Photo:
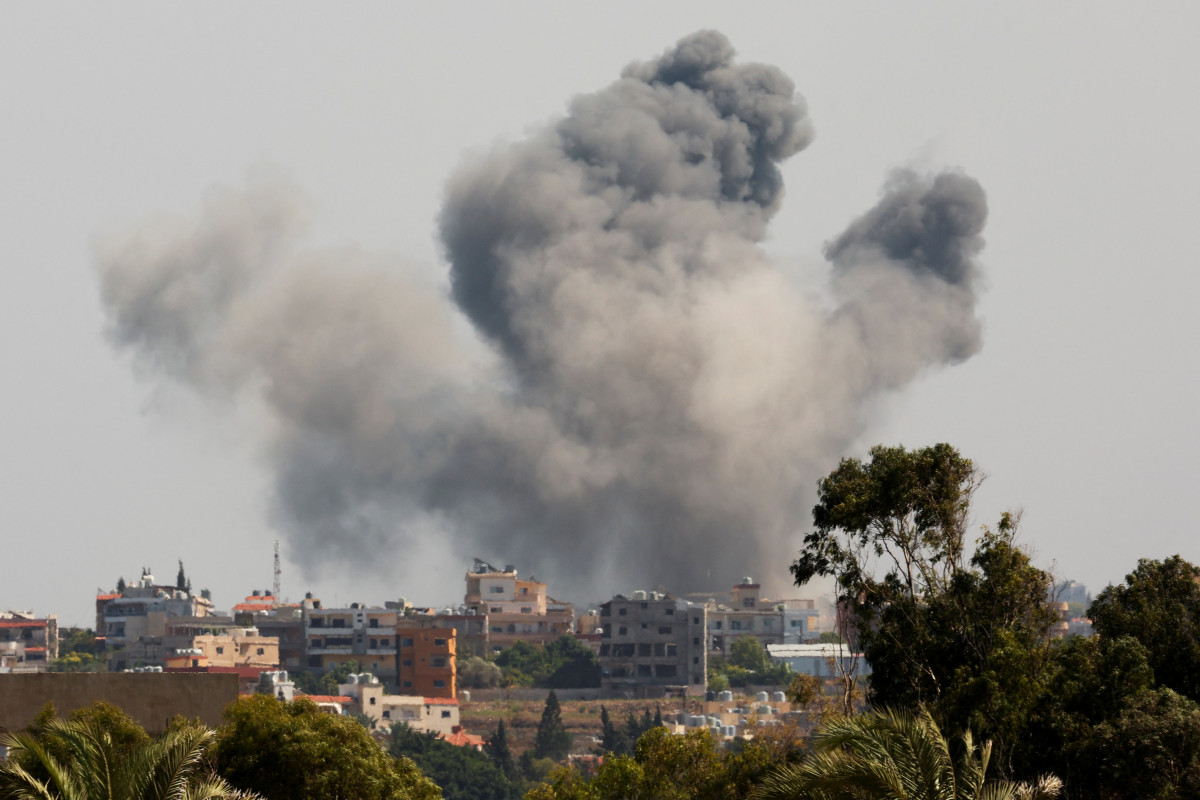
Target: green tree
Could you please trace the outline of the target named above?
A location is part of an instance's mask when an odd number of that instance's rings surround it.
[[[457,664],[457,681],[459,686],[465,688],[488,688],[499,686],[503,678],[503,672],[495,663],[476,656],[468,656],[460,659]]]
[[[1129,635],[1144,644],[1157,683],[1200,701],[1200,568],[1176,555],[1163,561],[1143,559],[1122,584],[1108,587],[1097,596],[1088,612],[1096,631],[1102,637],[1112,639]]]
[[[116,586],[116,594],[123,594],[126,588],[126,583],[123,577],[119,577]]]
[[[791,800],[795,798],[855,798],[859,800],[918,798],[926,800],[1030,800],[1057,796],[1062,786],[1056,778],[1046,777],[1034,785],[986,781],[991,753],[990,742],[977,747],[970,733],[963,734],[959,756],[955,759],[950,745],[929,713],[918,716],[899,711],[883,710],[854,717],[836,717],[822,724],[812,740],[817,753],[798,764],[784,766],[767,776],[754,796],[759,800]]]
[[[606,707],[601,705],[601,732],[600,753],[610,753],[616,755],[625,755],[630,752],[631,746],[624,732],[614,724]]]
[[[510,747],[508,743],[505,723],[503,719],[499,719],[495,733],[489,740],[485,746],[485,751],[497,767],[509,780],[515,782],[517,778],[516,764]]]
[[[519,641],[496,656],[495,664],[502,670],[506,685],[533,686],[545,688],[594,688],[600,686],[600,671],[598,658],[592,650],[570,635],[564,635],[542,647]]]
[[[191,726],[179,727],[154,740],[142,734],[135,745],[106,727],[100,715],[69,720],[51,719],[39,731],[6,736],[2,742],[9,748],[9,758],[0,764],[0,796],[12,800],[189,800],[250,797],[211,772],[205,757],[215,735],[209,729]]]
[[[1013,748],[1042,696],[1049,671],[1050,630],[1057,618],[1049,604],[1051,581],[1015,543],[1018,519],[1005,513],[995,531],[984,531],[967,563],[965,533],[971,498],[981,479],[973,464],[948,445],[908,451],[901,447],[873,447],[868,464],[849,458],[819,484],[819,504],[813,509],[815,530],[805,537],[803,550],[790,569],[799,584],[823,574],[836,578],[843,636],[863,652],[872,669],[868,699],[874,705],[913,709],[928,708],[939,725],[950,730],[970,729],[996,743],[995,765],[1005,777],[1014,774]],[[848,714],[856,677],[847,670],[842,675],[844,711]]]
[[[426,776],[440,787],[445,800],[518,800],[522,794],[521,789],[488,755],[469,747],[460,747],[439,739],[434,732],[419,732],[402,723],[398,723],[391,728],[388,752],[393,756],[410,758]]]
[[[565,728],[561,716],[561,709],[555,692],[551,690],[546,700],[535,737],[532,753],[535,758],[548,758],[558,762],[564,760],[571,750],[573,738]]]
[[[301,698],[288,704],[266,694],[240,698],[225,711],[225,724],[219,731],[215,755],[217,771],[233,784],[253,790],[268,800],[321,800],[352,797],[361,800],[434,800],[441,795],[436,784],[427,779],[410,759],[389,757],[362,726],[349,717],[323,713],[311,702]]]

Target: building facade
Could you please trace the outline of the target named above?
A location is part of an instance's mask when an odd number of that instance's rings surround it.
[[[668,690],[684,691],[688,694],[703,694],[707,678],[707,648],[706,644],[707,610],[704,605],[690,603],[662,593],[637,591],[629,597],[618,595],[600,606],[601,634],[600,656],[602,692],[609,696],[625,695],[643,697]]]
[[[50,663],[58,657],[58,633],[57,616],[52,614],[44,618],[38,618],[31,612],[0,612],[0,670],[19,672],[46,671]]]
[[[464,602],[468,614],[479,616],[486,615],[487,623],[488,647],[494,652],[505,649],[520,641],[543,645],[573,631],[574,611],[572,604],[557,601],[547,595],[547,584],[533,580],[520,580],[516,568],[510,565],[501,570],[477,559],[474,568],[466,574],[466,591]]]

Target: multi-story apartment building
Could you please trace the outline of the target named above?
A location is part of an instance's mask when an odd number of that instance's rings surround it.
[[[487,616],[488,645],[492,651],[502,650],[520,641],[543,645],[572,631],[574,612],[572,604],[557,601],[547,595],[545,583],[519,579],[515,566],[509,565],[501,570],[477,559],[475,565],[466,575],[466,592],[464,600],[468,613]]]
[[[706,640],[707,610],[704,605],[690,603],[662,593],[637,591],[630,597],[618,595],[600,606],[602,625],[600,656],[602,691],[609,695],[647,696],[667,690],[683,690],[690,694],[703,694],[707,678],[707,655]]]
[[[11,612],[0,612],[0,667],[9,671],[46,671],[50,662],[58,657],[58,628],[56,615],[51,614],[44,618],[35,617],[32,612]]]
[[[305,608],[305,665],[308,669],[323,672],[341,664],[353,662],[403,692],[419,693],[431,697],[453,697],[455,692],[456,660],[456,631],[451,628],[413,627],[403,620],[403,612],[397,609],[368,607],[355,603],[346,609]]]
[[[732,643],[741,636],[752,635],[764,646],[783,643],[798,644],[817,638],[820,615],[813,600],[786,600],[768,601],[762,598],[760,585],[747,576],[730,592],[728,605],[712,601],[708,603],[708,647],[714,655],[727,654]]]
[[[169,630],[170,625],[177,622],[190,629],[209,629],[229,625],[232,620],[207,619],[213,616],[213,605],[210,599],[172,586],[156,585],[152,574],[144,569],[138,584],[124,587],[121,592],[98,595],[96,601],[97,616],[96,627],[97,637],[104,640],[108,669],[115,671],[139,665],[160,664],[168,650],[181,646],[180,642],[166,641],[166,637],[188,636],[188,631]]]

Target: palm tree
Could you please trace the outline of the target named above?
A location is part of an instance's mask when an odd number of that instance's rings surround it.
[[[1062,783],[1053,776],[1044,776],[1035,785],[1000,781],[984,782],[992,748],[989,741],[977,747],[969,731],[962,736],[963,754],[956,762],[951,756],[950,745],[928,712],[917,715],[886,709],[854,717],[837,717],[823,724],[814,735],[816,754],[797,765],[784,766],[767,777],[754,795],[756,800],[916,800],[1041,800],[1058,796]]]
[[[116,743],[108,730],[91,720],[51,720],[39,735],[21,734],[5,736],[2,742],[9,750],[9,759],[0,764],[0,800],[219,800],[256,797],[238,791],[209,770],[204,760],[206,752],[214,737],[214,731],[199,727],[182,727],[143,744],[125,748]]]

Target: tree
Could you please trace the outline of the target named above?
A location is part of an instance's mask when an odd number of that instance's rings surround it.
[[[572,636],[564,635],[541,648],[520,640],[497,656],[495,663],[502,671],[506,685],[535,686],[547,688],[594,688],[600,686],[600,671],[598,658],[595,653]]]
[[[476,656],[468,656],[459,660],[457,666],[457,680],[460,687],[467,688],[490,688],[500,685],[503,677],[502,670],[494,663]]]
[[[927,707],[940,727],[953,730],[969,729],[995,742],[996,765],[1004,776],[1013,774],[1013,748],[1041,697],[1048,672],[1050,630],[1057,618],[1049,604],[1051,581],[1015,543],[1019,517],[1005,513],[994,531],[985,529],[967,563],[965,533],[971,498],[981,479],[973,464],[948,445],[942,444],[910,452],[901,447],[873,447],[869,464],[849,458],[819,483],[819,502],[813,512],[815,530],[805,537],[803,551],[790,568],[799,584],[819,575],[832,575],[837,581],[842,635],[865,655],[872,668],[868,698],[873,705],[912,709]],[[842,672],[844,713],[850,714],[855,678],[848,669]]]
[[[0,796],[16,800],[189,800],[250,797],[211,772],[205,759],[215,733],[207,728],[191,726],[177,727],[160,738],[133,737],[134,743],[105,726],[101,715],[68,720],[50,719],[40,731],[6,736],[2,742],[9,748],[9,759],[0,763]]]
[[[927,798],[933,800],[1016,800],[1057,797],[1062,783],[1050,776],[1033,785],[986,781],[991,752],[990,742],[977,747],[969,731],[963,735],[958,759],[952,757],[952,748],[929,713],[916,716],[903,711],[882,710],[854,717],[836,717],[822,724],[812,740],[817,753],[799,764],[787,765],[768,775],[754,796],[759,800],[788,800],[801,797],[851,797],[863,800],[902,798]]]
[[[123,594],[126,588],[126,583],[123,577],[119,577],[116,586],[116,594]]]
[[[606,707],[601,705],[601,735],[600,754],[610,753],[616,755],[626,755],[631,751],[631,745],[623,731],[613,723]]]
[[[1144,644],[1157,683],[1200,701],[1200,568],[1176,555],[1163,561],[1142,559],[1121,585],[1107,587],[1095,600],[1088,611],[1095,629],[1101,637],[1112,639],[1129,635]]]
[[[388,752],[393,756],[410,758],[426,776],[439,786],[445,800],[518,800],[522,793],[520,789],[489,755],[468,747],[460,747],[440,739],[434,732],[419,732],[402,723],[397,723],[391,728]]]
[[[182,561],[180,558],[178,564],[178,570],[176,582],[176,589],[190,593],[191,589],[191,585],[190,580],[186,577]]]
[[[510,781],[515,781],[517,776],[516,764],[508,742],[504,719],[500,719],[495,733],[485,746],[485,751],[495,764]]]
[[[225,711],[225,724],[219,731],[215,755],[217,771],[232,783],[255,791],[268,800],[323,800],[338,797],[353,797],[362,800],[435,800],[440,794],[437,786],[426,778],[410,759],[388,757],[361,724],[348,717],[320,712],[315,704],[302,698],[288,704],[266,694],[240,698]]]
[[[541,719],[538,726],[532,751],[534,757],[551,759],[555,761],[563,761],[571,750],[573,738],[563,725],[560,706],[555,692],[551,690],[545,702]]]

